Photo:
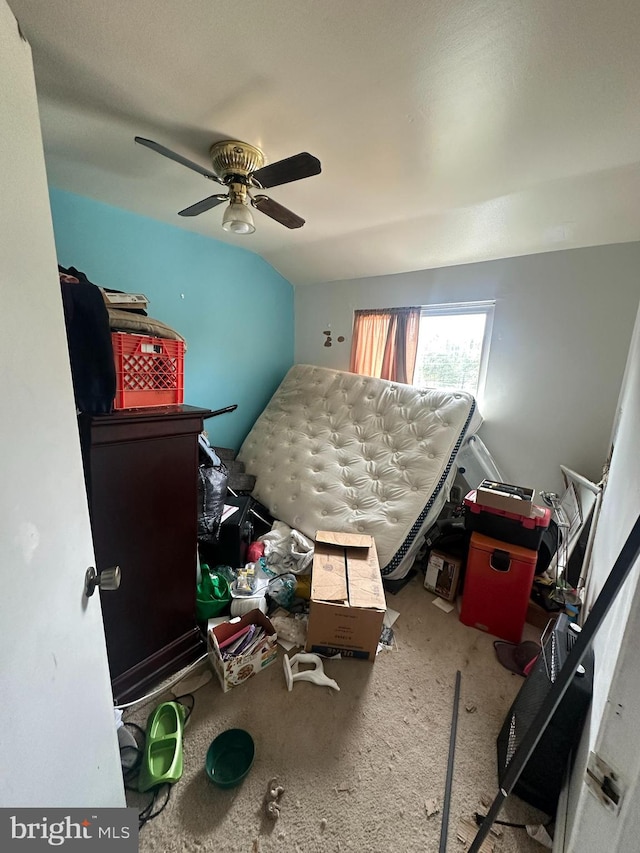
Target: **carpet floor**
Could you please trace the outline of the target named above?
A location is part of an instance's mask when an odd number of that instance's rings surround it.
[[[434,597],[423,588],[420,573],[396,595],[387,595],[388,606],[399,612],[393,650],[380,652],[374,664],[346,659],[325,661],[325,672],[339,683],[341,691],[297,681],[289,693],[284,680],[281,647],[275,664],[224,695],[215,677],[195,692],[195,706],[184,733],[184,775],[173,787],[167,807],[140,830],[140,851],[211,853],[425,853],[438,852],[456,673],[461,671],[461,689],[447,851],[467,849],[456,837],[460,821],[486,809],[497,792],[495,739],[523,679],[500,666],[494,654],[493,637],[460,624],[456,611],[446,614],[432,604]],[[252,769],[240,787],[227,790],[216,788],[207,778],[204,767],[207,749],[215,735],[230,727],[246,728],[254,738],[257,751]],[[522,829],[504,827],[485,849],[501,853],[535,853],[545,849]],[[501,812],[500,819],[537,824],[549,819],[512,795]],[[279,800],[281,816],[275,821],[265,815],[264,796],[273,778],[285,789]],[[154,706],[168,695],[125,716],[143,725]],[[128,804],[141,808],[150,798],[131,792]],[[539,630],[526,626],[525,639],[539,639]]]

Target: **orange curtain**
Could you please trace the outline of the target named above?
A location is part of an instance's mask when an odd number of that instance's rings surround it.
[[[354,321],[350,365],[351,372],[411,384],[414,372],[417,350],[419,324],[421,312],[420,306],[403,308],[364,310],[354,311]]]

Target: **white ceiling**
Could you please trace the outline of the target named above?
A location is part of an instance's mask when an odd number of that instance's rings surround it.
[[[196,0],[8,0],[33,50],[48,173],[52,185],[256,251],[295,285],[370,276],[574,247],[640,239],[640,4],[635,0]],[[187,221],[177,211],[215,192],[215,185],[201,176],[134,143],[134,135],[150,138],[207,167],[210,143],[225,138],[241,139],[263,148],[269,163],[305,150],[322,160],[323,174],[267,191],[270,196],[306,219],[305,227],[291,231],[255,211],[256,233],[245,236],[229,235],[220,228],[224,205]]]

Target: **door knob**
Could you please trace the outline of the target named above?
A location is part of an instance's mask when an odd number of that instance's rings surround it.
[[[94,567],[89,567],[86,572],[85,577],[85,595],[88,597],[92,596],[97,586],[102,590],[115,590],[119,588],[121,579],[121,571],[119,565],[105,569],[98,573]]]

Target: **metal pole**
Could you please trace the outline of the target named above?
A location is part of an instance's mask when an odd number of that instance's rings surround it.
[[[458,669],[456,676],[449,749],[442,818],[439,853],[446,853],[450,805],[453,774],[455,749],[460,691],[461,673]]]
[[[586,654],[594,636],[603,621],[628,575],[640,554],[640,515],[634,525],[626,541],[567,658],[565,663],[539,709],[507,767],[502,786],[470,847],[468,853],[479,853],[480,848],[500,810],[504,801],[511,793],[567,690],[578,666]]]

